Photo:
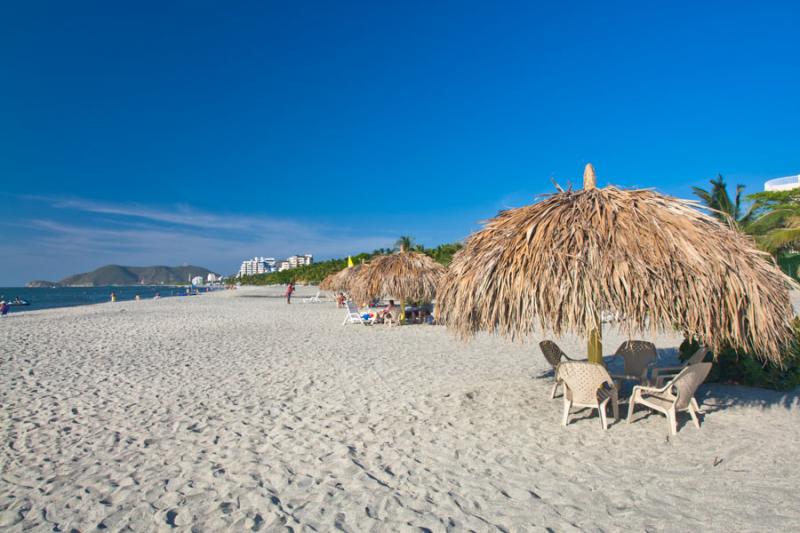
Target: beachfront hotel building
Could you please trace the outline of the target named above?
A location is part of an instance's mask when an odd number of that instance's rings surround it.
[[[800,174],[796,175],[773,179],[764,183],[764,191],[780,191],[791,190],[796,188],[800,188]]]
[[[280,262],[278,266],[278,271],[283,271],[300,267],[301,266],[309,265],[313,264],[313,254],[306,254],[304,255],[296,255],[288,257],[286,260]]]
[[[238,274],[238,277],[262,274],[278,271],[282,271],[296,268],[301,266],[313,264],[313,254],[305,254],[303,255],[295,255],[279,262],[275,258],[255,257],[251,260],[247,260],[243,261]]]
[[[251,260],[245,260],[243,261],[238,274],[239,277],[274,272],[276,269],[276,261],[274,258],[262,257],[255,257]]]

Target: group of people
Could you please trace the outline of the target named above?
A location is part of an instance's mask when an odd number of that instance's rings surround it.
[[[383,323],[389,321],[399,321],[400,317],[400,312],[394,301],[390,299],[388,305],[374,313],[365,313],[365,319],[373,319],[378,323]],[[434,320],[430,311],[424,307],[413,308],[406,313],[406,321],[419,324],[433,324]],[[291,304],[291,299],[293,294],[296,290],[294,283],[290,282],[287,286],[284,294],[286,298],[287,304]],[[344,308],[346,304],[347,298],[343,292],[338,292],[335,296],[335,300],[338,308]],[[377,306],[378,302],[374,300],[367,305],[371,308]]]

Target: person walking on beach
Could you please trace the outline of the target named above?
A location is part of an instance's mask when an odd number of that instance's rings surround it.
[[[287,301],[287,304],[291,304],[291,298],[292,294],[295,290],[295,288],[293,282],[289,282],[285,293]]]

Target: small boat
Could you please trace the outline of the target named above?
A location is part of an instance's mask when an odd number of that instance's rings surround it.
[[[4,302],[9,306],[29,306],[30,302],[26,300],[17,299],[13,300]]]

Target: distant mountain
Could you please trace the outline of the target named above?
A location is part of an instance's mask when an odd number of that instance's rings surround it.
[[[202,267],[192,266],[169,267],[165,266],[137,267],[114,265],[107,265],[90,272],[70,276],[56,283],[41,281],[32,281],[27,286],[103,286],[116,285],[120,286],[131,285],[156,285],[187,284],[194,276],[202,276],[205,280],[211,271]]]

